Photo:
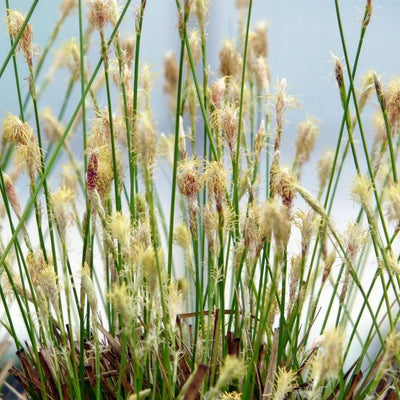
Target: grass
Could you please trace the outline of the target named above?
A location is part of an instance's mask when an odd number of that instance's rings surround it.
[[[341,124],[335,148],[323,152],[316,165],[319,186],[315,193],[303,183],[304,165],[309,162],[319,131],[318,119],[310,117],[298,125],[293,164],[282,164],[281,145],[288,140],[285,122],[290,109],[300,104],[289,92],[286,79],[270,83],[266,26],[253,24],[252,0],[241,6],[236,41],[224,41],[219,53],[220,69],[211,76],[207,61],[207,23],[209,7],[206,1],[176,1],[179,55],[167,54],[164,67],[164,87],[172,120],[170,136],[159,133],[152,101],[154,74],[142,58],[142,31],[147,3],[127,1],[118,8],[113,1],[61,2],[60,16],[44,50],[36,51],[30,17],[35,14],[36,0],[25,15],[6,6],[10,45],[0,70],[0,80],[6,70],[14,70],[17,103],[4,112],[0,158],[0,180],[2,223],[0,242],[2,325],[16,346],[19,366],[10,369],[31,399],[75,399],[330,399],[399,398],[399,277],[398,246],[400,189],[397,172],[400,85],[397,77],[385,84],[374,70],[360,78],[357,70],[366,32],[373,21],[373,4],[366,0],[354,60],[348,52],[339,3],[334,1],[344,60],[333,55],[334,74],[342,107]],[[352,164],[354,176],[351,194],[355,204],[354,217],[343,232],[336,227],[332,211],[341,198],[338,193],[346,164]],[[67,17],[77,19],[79,37],[54,50],[54,43]],[[50,88],[64,94],[58,111],[43,108],[41,98]],[[376,133],[373,143],[366,137],[371,105],[375,105]],[[69,78],[64,87],[53,73],[67,66]],[[131,35],[122,34],[121,26],[131,21]],[[21,84],[21,76],[28,71],[28,89]]]

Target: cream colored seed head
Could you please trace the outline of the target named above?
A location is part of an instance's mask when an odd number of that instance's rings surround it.
[[[130,221],[129,216],[118,211],[108,217],[107,222],[107,227],[112,237],[120,242],[123,247],[129,245],[130,229]]]
[[[225,78],[223,77],[214,82],[211,88],[211,100],[215,108],[217,108],[217,109],[222,107],[222,101],[225,91],[226,86],[225,83]]]
[[[125,283],[122,283],[118,285],[114,285],[111,291],[108,295],[108,297],[118,313],[120,313],[125,327],[131,330],[132,319],[133,315],[130,306],[132,303],[132,299],[128,291],[128,289]]]
[[[156,150],[156,145],[157,133],[154,119],[151,114],[149,110],[145,110],[147,111],[142,112],[137,115],[135,141],[138,160],[144,168],[146,168],[150,171],[152,171],[154,166],[154,161]]]
[[[222,388],[230,382],[235,379],[239,379],[243,377],[246,371],[246,368],[243,360],[233,355],[227,355],[225,359],[222,367],[215,387],[218,389]]]
[[[171,53],[167,53],[164,59],[164,91],[170,95],[176,95],[178,80],[178,73],[179,68],[177,63],[175,57],[174,53],[170,52]]]
[[[50,202],[53,213],[58,227],[60,231],[61,236],[64,238],[66,228],[71,224],[74,216],[72,209],[74,202],[75,196],[71,189],[66,187],[60,187],[57,192],[50,193]]]
[[[66,16],[70,13],[73,9],[78,7],[78,0],[63,0],[60,6],[60,10],[63,15]]]
[[[332,167],[334,159],[334,153],[332,150],[326,149],[322,154],[317,164],[318,175],[319,181],[319,187],[322,191],[325,187],[332,172]]]
[[[397,134],[400,124],[400,78],[395,77],[391,80],[388,85],[387,90],[387,109],[389,120],[390,126],[393,134]]]
[[[338,328],[334,328],[324,332],[312,345],[320,350],[315,358],[313,366],[313,374],[315,378],[314,383],[318,384],[322,382],[326,379],[334,379],[338,376],[340,368],[342,367],[343,353],[345,346],[345,334]]]
[[[372,195],[373,191],[372,184],[371,180],[365,175],[357,175],[354,180],[352,190],[352,197],[364,207],[369,208],[371,207]]]
[[[305,162],[309,160],[311,152],[314,147],[316,139],[319,133],[318,121],[314,118],[308,116],[306,121],[299,123],[298,128],[295,145],[296,147],[296,154],[295,158],[297,163],[301,166]]]
[[[53,115],[50,108],[46,107],[40,114],[43,130],[51,143],[58,143],[62,137],[65,131],[65,125]]]
[[[195,0],[195,13],[197,17],[201,31],[204,31],[207,17],[208,19],[210,4],[210,0]]]
[[[393,369],[392,362],[394,357],[400,353],[400,332],[391,331],[387,336],[385,340],[386,349],[385,349],[382,360],[380,362],[379,368],[377,373],[379,377],[383,377],[387,373],[391,372]]]
[[[27,172],[31,180],[33,180],[36,172],[39,172],[41,169],[41,152],[37,142],[34,140],[29,143],[25,145],[18,145],[16,152],[16,163],[24,166],[27,170]]]
[[[197,65],[201,57],[201,41],[200,34],[199,30],[195,28],[195,29],[190,30],[189,35],[189,42],[194,64]]]
[[[267,23],[260,23],[255,29],[255,30],[250,32],[249,39],[249,54],[257,59],[259,57],[266,58],[268,54],[267,28]]]
[[[6,116],[3,120],[2,132],[4,140],[16,144],[27,145],[32,142],[33,138],[33,130],[30,125],[26,122],[22,122],[18,117],[8,112]]]
[[[290,394],[294,388],[296,384],[296,374],[292,369],[287,370],[287,369],[283,367],[279,367],[279,368],[276,374],[276,381],[273,395],[272,400],[284,400],[287,394]]]
[[[58,296],[60,291],[60,288],[58,283],[56,274],[55,274],[53,266],[47,265],[41,272],[39,276],[40,282],[41,287],[44,294],[50,301],[54,309],[58,312],[59,308]]]
[[[359,107],[361,111],[370,98],[373,93],[374,89],[374,71],[372,70],[368,70],[361,78],[361,86],[359,98]]]
[[[227,76],[232,77],[236,76],[240,73],[242,61],[242,58],[233,42],[226,40],[224,40],[222,48],[219,54],[220,64],[219,71],[222,77],[226,77]]]
[[[89,10],[89,22],[91,26],[101,32],[105,29],[106,25],[109,24],[112,26],[115,26],[118,20],[118,10],[117,5],[115,0],[88,0]]]
[[[175,227],[174,240],[175,243],[183,249],[188,251],[191,247],[191,235],[185,223],[182,222]]]
[[[21,36],[18,45],[18,49],[22,50],[24,54],[25,60],[29,66],[32,66],[33,60],[33,47],[32,43],[33,37],[33,30],[31,24],[27,23]],[[8,32],[15,40],[18,35],[22,27],[26,17],[16,10],[8,9],[7,12],[7,16]]]
[[[266,139],[265,124],[264,120],[262,120],[254,140],[254,154],[255,162],[258,163],[260,159],[261,153],[264,149],[266,145]]]
[[[16,192],[14,184],[6,173],[3,173],[3,177],[5,186],[5,188],[9,203],[11,204],[12,208],[19,219],[20,218],[22,217],[22,210],[17,192]]]
[[[395,183],[392,183],[392,184],[384,188],[384,194],[386,202],[388,209],[388,214],[390,219],[396,221],[396,222],[400,222],[400,185]]]
[[[92,321],[97,321],[98,304],[97,297],[94,285],[92,280],[90,276],[90,271],[89,267],[85,262],[85,264],[81,271],[81,282],[82,288],[87,297],[88,301],[92,314]]]
[[[206,183],[207,183],[209,190],[211,196],[214,196],[218,213],[222,212],[223,204],[225,200],[225,194],[227,190],[227,180],[228,172],[225,168],[222,161],[212,161],[207,165],[204,177]]]

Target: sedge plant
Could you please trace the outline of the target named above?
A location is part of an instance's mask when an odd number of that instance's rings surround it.
[[[299,106],[286,79],[271,82],[268,58],[267,25],[253,22],[252,0],[236,2],[239,16],[236,39],[222,41],[218,67],[211,71],[207,60],[207,24],[212,7],[208,0],[176,0],[176,33],[179,45],[178,55],[165,50],[164,67],[165,108],[171,115],[170,135],[161,134],[152,97],[157,77],[142,56],[142,38],[148,1],[62,0],[59,18],[43,50],[37,50],[32,20],[38,1],[34,1],[26,14],[6,4],[6,24],[11,44],[1,64],[0,76],[12,69],[18,101],[2,113],[0,158],[1,225],[0,248],[0,290],[3,329],[14,342],[19,364],[10,369],[30,399],[331,399],[398,398],[400,340],[398,234],[400,230],[400,189],[397,170],[399,146],[400,78],[384,83],[378,72],[370,71],[359,79],[358,64],[368,26],[374,22],[372,0],[366,0],[355,55],[348,52],[339,2],[334,1],[343,58],[332,55],[337,97],[342,110],[335,148],[324,151],[317,163],[318,189],[307,189],[302,174],[321,133],[318,118],[309,116],[298,125],[292,164],[283,163],[282,144],[288,141],[286,120],[291,108]],[[350,195],[355,206],[354,215],[343,232],[336,227],[334,210],[345,165],[353,165],[354,177]],[[57,49],[57,38],[67,20],[75,18],[80,32]],[[51,89],[65,94],[58,109],[47,108],[41,98]],[[370,144],[365,133],[371,103],[376,105],[374,141]],[[62,83],[55,75],[62,69],[68,78]],[[21,85],[21,76],[28,76],[28,86]]]

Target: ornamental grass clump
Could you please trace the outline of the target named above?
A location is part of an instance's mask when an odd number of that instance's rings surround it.
[[[4,368],[16,378],[28,399],[326,399],[399,398],[400,315],[399,244],[400,191],[397,172],[400,100],[399,77],[386,82],[372,69],[359,78],[358,63],[367,29],[374,23],[373,2],[366,0],[354,59],[347,50],[338,0],[334,2],[343,57],[333,55],[333,86],[337,85],[338,121],[342,121],[335,146],[314,154],[324,133],[323,121],[304,113],[295,137],[290,137],[290,112],[302,102],[291,94],[292,81],[273,78],[268,59],[268,25],[253,23],[252,0],[236,1],[239,17],[234,39],[224,38],[216,55],[217,65],[209,65],[208,20],[213,11],[211,2],[203,0],[176,1],[178,49],[165,49],[161,77],[142,57],[148,1],[62,1],[54,28],[43,50],[35,44],[35,0],[26,15],[7,6],[5,21],[11,44],[0,72],[0,83],[9,69],[13,73],[18,100],[2,112],[0,159],[0,291],[2,332],[13,340],[18,362]],[[64,25],[73,17],[78,29],[78,37],[58,39]],[[346,215],[342,214],[344,169],[355,175],[347,186]],[[44,100],[52,89],[60,99],[49,107]],[[373,113],[375,136],[366,134]],[[315,165],[314,185],[309,185],[310,165]],[[155,102],[157,86],[162,88],[165,96]],[[0,366],[0,385],[5,381],[5,369]],[[168,112],[167,127],[160,115]],[[19,79],[27,74],[28,86]]]

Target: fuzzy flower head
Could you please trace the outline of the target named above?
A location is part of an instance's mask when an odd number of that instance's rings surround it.
[[[313,367],[314,385],[318,385],[327,379],[336,379],[342,366],[345,337],[344,333],[338,328],[334,328],[324,332],[313,344],[311,348],[317,348],[318,352],[314,360]]]
[[[118,20],[118,12],[117,5],[115,0],[88,0],[89,10],[89,22],[91,26],[100,32],[104,31],[104,30],[108,23],[112,26],[115,26]]]
[[[215,161],[211,161],[207,166],[205,173],[205,180],[207,184],[209,190],[210,196],[214,198],[216,205],[217,210],[219,213],[222,212],[223,206],[225,199],[225,194],[227,190],[227,178],[228,172],[225,168],[222,162]]]
[[[382,358],[380,362],[378,371],[377,373],[379,377],[383,377],[387,373],[391,372],[393,368],[392,363],[394,357],[400,354],[400,332],[391,331],[388,335],[385,340],[385,350]]]
[[[221,389],[234,379],[239,379],[243,377],[246,371],[245,365],[243,361],[237,357],[232,355],[227,355],[221,368],[219,377],[215,386],[219,390]]]
[[[185,223],[182,222],[175,227],[174,238],[174,240],[175,244],[182,248],[182,249],[186,251],[190,249],[191,247],[191,237],[190,232],[187,227]]]
[[[346,255],[348,259],[351,263],[355,261],[358,254],[362,247],[365,243],[367,239],[366,232],[362,230],[358,223],[349,223],[346,230],[345,234],[343,235],[343,239],[345,243],[345,247]]]
[[[291,170],[287,167],[282,166],[276,163],[276,164],[272,163],[270,175],[271,173],[271,192],[280,196],[284,205],[290,210],[292,206],[294,200],[296,196],[296,191],[295,187],[296,179],[294,175]]]
[[[288,370],[280,366],[276,374],[276,381],[272,399],[275,400],[284,400],[287,394],[290,394],[296,386],[296,374],[292,369]]]
[[[58,143],[65,131],[65,125],[53,115],[50,108],[46,106],[46,108],[42,110],[40,114],[41,120],[41,124],[45,133],[47,137],[51,143]]]
[[[307,117],[306,121],[299,123],[298,128],[295,145],[296,147],[296,154],[295,159],[297,164],[300,166],[305,162],[309,160],[311,151],[314,147],[316,139],[319,133],[318,121],[314,118],[310,117]]]
[[[261,211],[261,225],[263,228],[263,232],[265,239],[270,239],[273,232],[276,243],[278,247],[283,248],[286,246],[289,240],[291,229],[291,224],[287,208],[276,198],[265,202]]]
[[[373,189],[371,180],[365,175],[357,175],[354,180],[353,187],[351,192],[353,199],[359,203],[369,212],[372,208],[372,199]]]
[[[33,47],[32,43],[33,37],[33,30],[31,24],[27,23],[21,36],[18,45],[18,49],[22,50],[24,54],[25,60],[30,67],[33,63]],[[15,41],[21,29],[27,16],[22,15],[19,11],[8,9],[7,12],[7,17],[8,31]]]
[[[130,230],[130,223],[129,216],[118,211],[109,216],[107,220],[107,226],[108,230],[111,235],[111,237],[119,241],[123,248],[127,248],[129,244]]]
[[[21,164],[26,170],[31,181],[33,181],[35,174],[41,170],[42,163],[41,160],[41,151],[38,144],[36,140],[32,140],[31,142],[25,145],[18,145],[16,152],[16,164]]]
[[[221,78],[220,78],[212,84],[211,89],[211,101],[215,108],[221,108],[222,104],[222,100],[224,95],[226,86],[225,83],[225,78],[223,77]]]
[[[374,71],[372,70],[368,70],[361,78],[361,87],[359,95],[359,107],[361,111],[370,98],[374,90]]]
[[[400,125],[400,78],[396,77],[389,82],[387,89],[387,102],[386,100],[387,107],[387,111],[389,119],[389,123],[392,131],[392,134],[396,134],[398,132]]]
[[[242,63],[242,58],[238,50],[232,41],[224,40],[221,50],[219,54],[220,64],[219,71],[222,77],[233,77],[237,76],[240,72]]]
[[[3,124],[2,129],[3,138],[6,142],[10,142],[16,144],[27,145],[32,142],[33,138],[33,130],[30,125],[26,122],[22,122],[18,117],[8,112],[6,116],[3,120]]]
[[[327,149],[325,150],[324,150],[317,164],[318,177],[319,181],[319,189],[322,191],[325,187],[327,183],[332,171],[332,167],[334,159],[334,151],[330,150],[331,149]]]
[[[223,105],[221,109],[216,109],[213,113],[211,117],[212,125],[219,130],[222,130],[224,137],[229,149],[231,157],[234,161],[236,158],[236,152],[238,131],[239,109],[236,104],[228,103]]]
[[[400,223],[400,185],[394,183],[384,188],[384,194],[387,206],[388,211],[389,219]]]
[[[73,217],[72,207],[73,205],[75,196],[71,189],[66,187],[60,187],[57,191],[50,194],[50,203],[55,220],[60,231],[60,234],[63,239],[65,238],[65,233],[66,227],[70,225],[72,221]]]
[[[293,108],[298,107],[299,104],[297,99],[293,96],[288,94],[287,91],[288,85],[286,79],[282,79],[281,81],[277,81],[276,85],[275,106],[276,120],[277,128],[277,136],[275,140],[274,150],[276,151],[279,150],[280,142],[280,135],[283,130],[285,121],[285,113],[288,108]]]
[[[174,53],[170,52],[165,55],[164,61],[164,91],[170,95],[175,97],[177,88],[178,80],[178,75],[179,69]]]
[[[190,203],[191,202],[196,201],[196,196],[201,190],[203,186],[203,179],[200,168],[201,168],[201,161],[197,159],[192,158],[180,161],[178,167],[178,177],[177,175],[178,186],[180,193],[184,195]]]

